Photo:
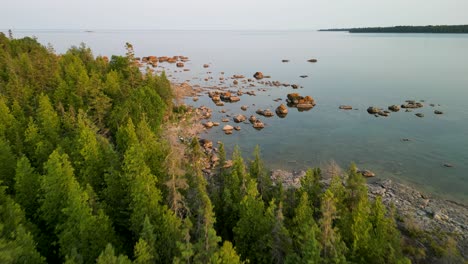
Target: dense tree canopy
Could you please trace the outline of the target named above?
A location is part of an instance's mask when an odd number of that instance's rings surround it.
[[[335,175],[329,186],[322,184],[320,169],[310,169],[301,182],[302,188],[292,190],[272,182],[257,150],[252,161],[246,163],[237,147],[232,156],[233,166],[228,169],[223,145],[218,150],[219,161],[215,176],[204,175],[202,160],[206,158],[195,137],[181,153],[164,140],[162,127],[173,120],[171,86],[164,74],[158,75],[143,72],[133,64],[133,47],[127,43],[127,56],[95,57],[87,46],[72,47],[66,54],[58,55],[31,38],[13,39],[0,34],[0,263],[217,263],[405,263],[409,261],[402,253],[400,232],[396,229],[395,214],[386,210],[380,199],[369,201],[365,182],[352,165],[347,175]]]

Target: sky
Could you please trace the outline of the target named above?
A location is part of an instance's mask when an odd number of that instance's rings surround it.
[[[468,24],[468,0],[232,0],[228,1],[224,0],[3,0],[0,4],[0,29],[87,29],[91,30],[106,29],[130,30],[135,29],[168,29],[189,30],[193,29],[212,30],[225,29],[236,30],[296,30],[347,27],[444,24]]]

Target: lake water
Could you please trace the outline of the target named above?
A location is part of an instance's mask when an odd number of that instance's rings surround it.
[[[76,31],[14,31],[15,37],[35,35],[42,44],[52,43],[57,52],[63,53],[72,45],[79,45],[82,41],[92,48],[96,55],[125,54],[124,43],[129,42],[134,45],[136,56],[186,55],[192,60],[185,65],[189,72],[174,72],[174,66],[166,66],[166,71],[176,80],[189,80],[193,84],[205,86],[219,85],[218,77],[240,74],[250,77],[258,70],[281,82],[302,85],[302,89],[294,90],[289,87],[266,87],[266,92],[257,91],[257,96],[242,95],[240,102],[217,108],[205,94],[198,102],[186,101],[196,105],[207,105],[213,109],[212,121],[218,121],[226,115],[217,112],[222,108],[229,110],[229,114],[244,113],[247,117],[260,108],[274,109],[281,103],[273,102],[274,98],[286,98],[287,93],[296,92],[313,97],[318,105],[311,110],[303,113],[291,108],[286,118],[261,118],[267,125],[261,132],[253,129],[250,124],[241,124],[242,130],[225,136],[220,127],[212,129],[202,137],[223,141],[230,151],[235,144],[239,145],[248,158],[256,144],[261,147],[263,157],[270,168],[301,169],[320,165],[333,160],[345,168],[353,161],[358,167],[372,170],[380,177],[397,179],[438,195],[468,203],[468,35],[434,34],[350,34],[346,32],[326,32],[304,31],[291,32],[223,31],[99,31],[91,33]],[[402,111],[392,114],[388,117],[375,117],[366,112],[367,107],[374,106],[385,108],[393,104],[401,104],[407,99],[424,100],[424,107],[409,113]],[[337,108],[344,103],[360,110],[343,111]],[[248,105],[249,109],[245,112],[240,110],[240,105]],[[444,115],[434,115],[434,109],[442,110]],[[420,119],[414,115],[420,111],[426,116]],[[306,62],[311,58],[318,58],[318,63]],[[443,167],[445,163],[454,164],[452,168]],[[210,76],[214,78],[206,83],[203,79]],[[201,66],[208,62],[211,66],[206,69]],[[231,90],[237,90],[229,79]],[[281,59],[289,59],[290,63],[282,63]],[[309,75],[304,80],[300,75]],[[259,86],[244,91],[265,87]]]

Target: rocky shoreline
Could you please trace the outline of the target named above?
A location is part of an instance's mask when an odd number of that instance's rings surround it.
[[[453,236],[456,238],[460,252],[465,259],[468,259],[468,205],[462,204],[454,201],[432,196],[407,185],[388,179],[376,179],[367,183],[368,189],[368,194],[371,199],[381,196],[384,204],[389,207],[393,204],[395,207],[399,218],[403,220],[398,223],[400,229],[406,229],[404,219],[409,219],[421,230],[428,233],[445,233]],[[300,179],[305,175],[306,171],[295,171],[291,172],[280,170],[275,170],[271,172],[271,178],[275,183],[280,184],[288,188],[296,188],[300,187]],[[327,187],[330,181],[330,174],[327,172],[321,181]]]
[[[367,182],[369,198],[374,199],[378,196],[382,196],[382,202],[388,207],[395,205],[400,220],[398,224],[403,233],[408,228],[405,219],[411,219],[411,224],[427,234],[436,234],[441,232],[454,237],[458,244],[458,248],[464,258],[468,260],[468,205],[463,204],[437,197],[433,197],[414,188],[388,179],[382,179],[374,178],[375,174],[367,170],[363,170],[359,172],[365,177],[373,177],[373,180]],[[191,127],[189,134],[184,133],[185,129],[180,129],[179,139],[183,141],[194,136],[200,137],[201,133],[214,126],[219,126],[219,122],[205,121],[210,119],[212,110],[204,105],[195,109],[189,111],[192,115],[189,122],[185,125]],[[270,174],[272,181],[277,184],[281,184],[286,188],[296,188],[300,187],[300,179],[305,175],[305,171],[295,171],[291,172],[282,170],[273,170]],[[204,139],[199,139],[200,144],[206,155],[204,172],[207,177],[216,175],[214,169],[219,159],[217,149],[211,141]],[[183,97],[192,96],[200,91],[194,89],[190,84],[173,84],[174,89]],[[339,168],[332,172],[325,172],[322,181],[325,187],[328,185],[332,175],[342,175]],[[233,121],[246,122],[244,115],[232,116]],[[233,127],[226,128],[227,125],[222,128],[228,133],[232,133]],[[232,160],[226,160],[226,168],[232,166]],[[252,117],[248,120],[252,123]]]

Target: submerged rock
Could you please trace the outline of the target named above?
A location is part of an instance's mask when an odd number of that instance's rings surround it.
[[[400,106],[396,105],[392,105],[388,107],[388,109],[394,112],[398,112],[400,110]]]
[[[240,101],[240,98],[237,96],[231,96],[229,99],[230,102],[236,102]]]
[[[412,109],[419,108],[423,107],[423,104],[419,102],[416,102],[412,100],[408,100],[405,102],[407,102],[406,104],[402,104],[401,107],[404,108],[408,108]]]
[[[348,105],[341,105],[340,104],[339,109],[346,110],[352,110],[352,106]]]
[[[416,113],[415,115],[418,117],[423,118],[424,116],[424,114],[422,113]]]
[[[209,122],[203,123],[203,126],[206,128],[210,128],[214,126],[214,123],[210,121]]]
[[[381,110],[379,108],[371,106],[371,107],[368,108],[367,111],[369,114],[376,114],[380,112]]]
[[[380,111],[379,110],[378,115],[386,117],[390,116],[388,115],[390,114],[384,111]]]
[[[233,118],[234,122],[239,123],[244,122],[246,119],[247,118],[243,115],[238,115]]]
[[[308,62],[315,63],[319,60],[316,59],[309,59]]]
[[[435,110],[434,113],[435,114],[439,115],[443,114],[443,112],[439,110]]]

